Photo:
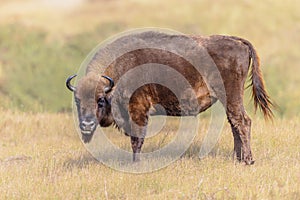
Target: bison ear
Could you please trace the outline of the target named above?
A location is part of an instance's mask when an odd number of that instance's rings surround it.
[[[109,86],[105,87],[104,90],[105,93],[109,93],[112,89],[114,87],[114,83],[113,79],[107,76],[103,75],[102,76],[102,77],[107,79],[109,82]]]

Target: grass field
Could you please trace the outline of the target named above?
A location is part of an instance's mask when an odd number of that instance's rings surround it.
[[[267,0],[263,2],[256,0],[192,0],[186,1],[176,0],[154,1],[136,0],[123,1],[119,0],[51,0],[0,0],[0,185],[0,199],[300,199],[300,123],[300,92],[299,88],[300,38],[300,2],[296,0]],[[245,101],[247,110],[252,118],[252,149],[256,162],[252,167],[237,163],[232,159],[233,147],[233,139],[230,128],[226,122],[218,143],[210,154],[201,161],[197,157],[209,122],[206,116],[202,117],[198,134],[185,154],[178,160],[167,167],[151,173],[135,174],[120,172],[101,164],[92,157],[81,142],[76,131],[71,110],[71,94],[65,87],[65,79],[71,74],[76,73],[82,61],[93,48],[108,37],[126,30],[140,27],[154,27],[169,28],[185,33],[208,35],[217,34],[236,35],[250,40],[256,48],[261,58],[261,67],[270,96],[279,106],[275,113],[275,122],[264,123],[260,114],[254,115],[253,104],[250,100],[249,90],[246,91]],[[160,134],[152,138],[147,139],[143,148],[144,152],[152,151],[164,145],[174,137],[175,120],[172,118]],[[117,145],[124,149],[130,150],[129,138],[109,127],[107,137]],[[143,167],[143,161],[134,167]]]
[[[247,166],[234,162],[232,158],[233,141],[229,126],[226,123],[219,142],[210,155],[202,160],[198,160],[198,150],[201,145],[203,127],[199,128],[200,132],[184,156],[167,167],[152,173],[140,174],[123,173],[109,168],[93,159],[81,143],[75,130],[72,116],[68,114],[32,114],[7,111],[0,111],[1,120],[0,165],[0,189],[1,199],[141,199],[275,199],[299,199],[300,193],[300,155],[299,148],[300,138],[299,134],[300,126],[297,119],[291,120],[275,120],[274,124],[264,122],[257,119],[253,119],[252,146],[256,163],[252,166]],[[118,134],[110,135],[112,140],[117,140],[120,146],[129,146],[130,142],[128,137]],[[160,135],[150,142],[146,140],[144,149],[155,148],[164,137]],[[173,127],[166,127],[167,130]]]

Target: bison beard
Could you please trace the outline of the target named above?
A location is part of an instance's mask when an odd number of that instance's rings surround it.
[[[134,35],[124,36],[102,49],[98,51],[88,65],[86,70],[86,74],[79,82],[76,88],[69,83],[74,76],[68,78],[66,84],[69,89],[74,92],[75,99],[80,99],[81,103],[90,114],[97,117],[100,126],[106,127],[112,124],[117,124],[117,127],[124,130],[125,134],[130,136],[133,153],[133,160],[137,161],[143,144],[149,115],[160,114],[159,110],[152,109],[152,105],[160,105],[166,109],[166,115],[172,116],[195,115],[205,110],[218,100],[222,103],[225,108],[228,120],[231,126],[234,140],[234,148],[235,154],[238,160],[250,165],[254,163],[250,143],[250,138],[251,120],[244,109],[243,100],[243,92],[249,69],[252,68],[251,75],[253,96],[255,107],[259,106],[266,118],[272,118],[272,103],[265,89],[263,78],[259,66],[259,58],[252,44],[246,40],[237,37],[216,35],[208,37],[196,36],[172,35],[172,36],[162,33],[158,33],[149,31]],[[207,88],[212,85],[207,85],[203,78],[193,66],[183,58],[170,52],[159,49],[140,49],[129,52],[115,59],[105,70],[102,77],[98,74],[99,70],[98,66],[104,58],[100,56],[105,55],[110,51],[113,53],[113,46],[120,46],[118,43],[122,44],[129,41],[137,41],[130,38],[138,38],[142,40],[148,39],[159,42],[168,38],[170,42],[186,38],[191,39],[206,50],[217,67],[222,79],[213,81],[221,81],[225,89],[225,100],[221,92],[213,88],[213,93]],[[121,87],[118,83],[123,74],[136,67],[148,63],[157,63],[169,66],[177,71],[187,79],[196,95],[198,99],[187,99],[187,103],[196,102],[198,106],[184,112],[182,111],[177,99],[165,88],[156,84],[150,84],[142,86],[131,96],[126,96],[127,88],[122,88],[119,94],[115,94],[114,81],[117,83],[117,87]],[[101,100],[101,104],[96,103],[102,98],[111,100],[114,95],[119,95],[120,99],[130,99],[129,105],[124,105],[120,101],[118,106],[119,112],[115,113],[113,120],[110,105],[110,100],[105,103]],[[82,138],[85,143],[91,142],[94,130],[91,134],[86,134],[82,133]],[[78,108],[78,115],[84,115],[83,111]],[[94,103],[98,109],[103,109],[100,111],[95,111]],[[142,126],[140,127],[134,127],[133,123]],[[111,46],[112,50],[108,50]]]
[[[82,133],[82,139],[84,143],[89,143],[91,141],[93,134],[94,133],[88,134],[86,134]]]

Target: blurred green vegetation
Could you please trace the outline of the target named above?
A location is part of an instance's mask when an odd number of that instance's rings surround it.
[[[55,13],[64,11],[51,10],[44,13],[29,11],[30,15],[25,14],[13,20],[7,16],[0,19],[0,96],[1,106],[5,108],[36,112],[45,111],[55,112],[68,111],[71,107],[71,94],[64,86],[66,78],[71,74],[76,73],[81,63],[91,50],[102,41],[113,35],[132,28],[149,27],[155,27],[170,28],[184,33],[205,35],[220,34],[236,35],[247,39],[253,43],[261,58],[261,65],[267,87],[271,97],[280,106],[276,115],[289,117],[299,115],[300,109],[300,92],[298,88],[300,84],[300,70],[299,66],[300,56],[300,14],[299,10],[300,2],[293,0],[282,1],[278,0],[267,0],[263,2],[246,0],[241,1],[227,0],[173,1],[169,0],[163,1],[130,1],[88,1],[76,9],[63,14]],[[249,91],[246,91],[245,101],[250,110],[254,110],[249,95]]]
[[[93,34],[85,33],[68,38],[63,41],[59,40],[49,41],[45,31],[37,29],[33,30],[19,25],[8,25],[1,28],[0,37],[0,57],[2,68],[0,91],[4,102],[2,106],[14,109],[20,109],[24,111],[48,111],[57,112],[70,110],[71,94],[65,87],[65,79],[71,74],[76,73],[80,65],[91,49],[95,47],[94,41],[99,41],[99,37],[105,40],[105,34],[94,31]]]

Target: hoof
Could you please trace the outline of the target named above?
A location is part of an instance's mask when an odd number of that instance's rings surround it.
[[[246,165],[253,165],[255,162],[255,160],[249,159],[244,159],[238,158],[235,160],[239,163],[242,163]]]
[[[244,164],[248,165],[252,165],[256,162],[253,160],[248,161],[250,160],[248,160],[244,162],[246,163]]]

